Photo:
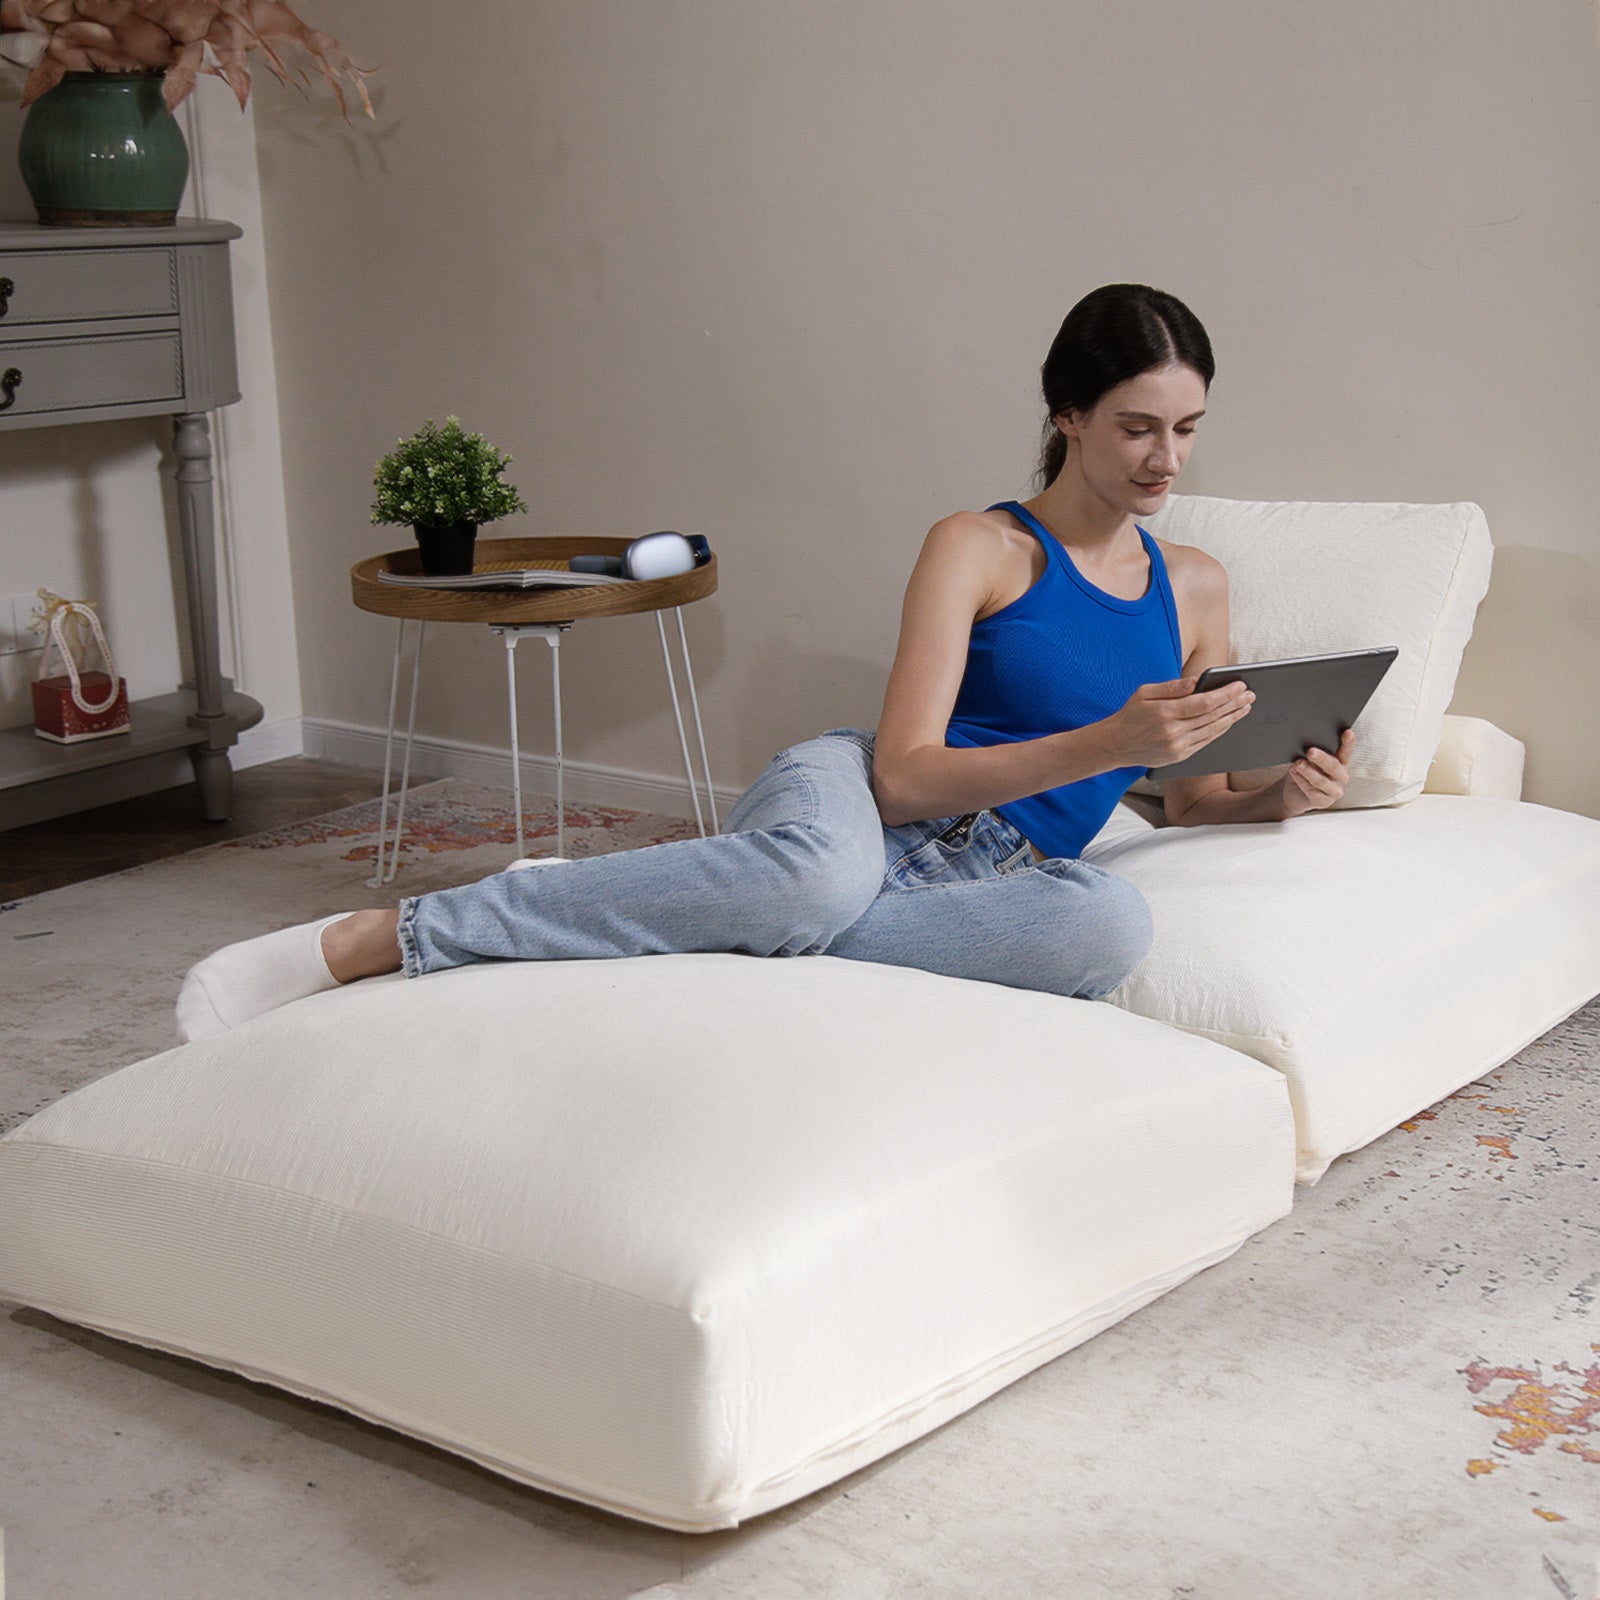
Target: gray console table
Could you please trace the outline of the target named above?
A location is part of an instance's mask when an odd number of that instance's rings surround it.
[[[259,703],[233,690],[220,674],[212,466],[207,412],[239,400],[228,244],[242,232],[229,222],[203,221],[151,228],[71,228],[0,224],[0,432],[163,413],[174,416],[177,500],[194,677],[193,688],[132,703],[129,735],[59,746],[35,737],[31,726],[0,731],[0,828],[23,819],[16,790],[108,765],[188,748],[208,819],[224,820],[232,805],[228,748],[263,715]]]

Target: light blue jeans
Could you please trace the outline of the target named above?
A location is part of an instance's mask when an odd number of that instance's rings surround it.
[[[841,729],[780,753],[736,804],[721,835],[494,875],[473,884],[401,901],[399,930],[404,972],[409,976],[482,960],[604,959],[648,954],[717,951],[786,956],[823,953],[1072,996],[1098,998],[1123,981],[1150,947],[1151,919],[1143,898],[1131,885],[1081,860],[1035,861],[1024,836],[993,812],[885,828],[871,790],[872,735]]]

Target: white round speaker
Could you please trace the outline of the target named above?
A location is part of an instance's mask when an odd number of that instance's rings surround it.
[[[662,531],[648,534],[632,542],[626,553],[624,565],[627,576],[640,580],[657,579],[690,572],[696,564],[694,552],[688,540],[679,532]]]

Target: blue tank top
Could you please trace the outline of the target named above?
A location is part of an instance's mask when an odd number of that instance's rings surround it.
[[[947,732],[947,747],[989,747],[1083,727],[1117,712],[1140,685],[1178,678],[1183,658],[1177,613],[1159,545],[1143,528],[1138,530],[1151,566],[1145,595],[1128,601],[1099,589],[1079,573],[1063,545],[1023,505],[1009,500],[987,509],[1007,511],[1038,538],[1047,556],[1044,574],[1018,600],[973,625],[965,671]],[[1121,796],[1147,769],[1127,766],[994,808],[1047,856],[1075,859],[1103,826]]]

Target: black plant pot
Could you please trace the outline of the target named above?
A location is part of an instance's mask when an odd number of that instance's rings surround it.
[[[472,522],[459,522],[447,525],[414,525],[424,575],[434,577],[466,575],[473,571],[475,542],[479,524]]]

